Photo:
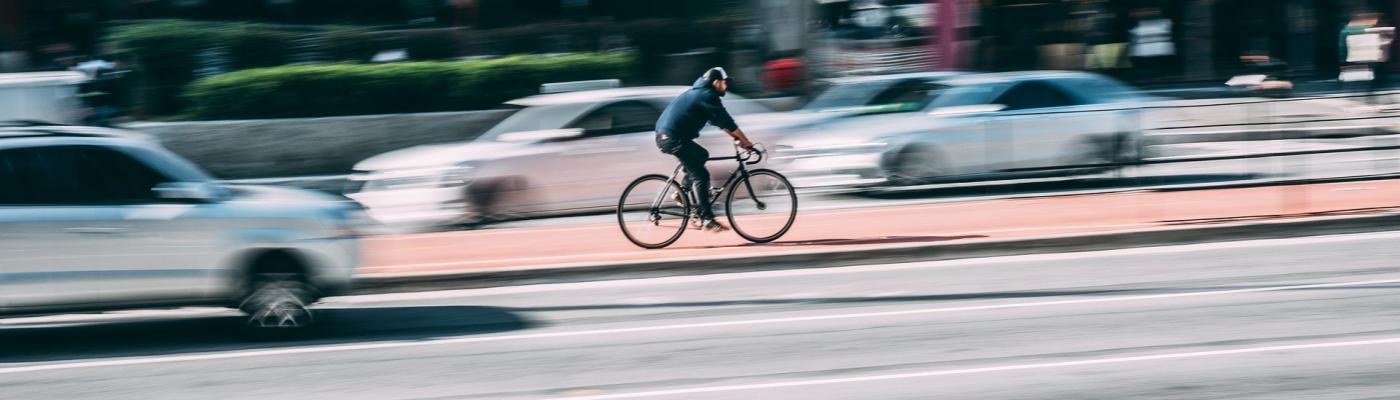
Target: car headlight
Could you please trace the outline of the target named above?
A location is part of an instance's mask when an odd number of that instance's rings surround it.
[[[438,183],[438,187],[463,186],[471,182],[474,176],[475,168],[469,165],[459,165],[442,173]]]
[[[366,228],[373,226],[373,221],[363,209],[357,205],[352,206],[338,207],[331,210],[330,209],[328,219],[332,222],[327,236],[334,238],[349,238],[361,236],[366,233]]]
[[[446,187],[463,186],[469,183],[474,175],[474,167],[469,165],[456,165],[450,166],[376,172],[351,178],[365,181],[362,191],[411,189],[420,189]]]

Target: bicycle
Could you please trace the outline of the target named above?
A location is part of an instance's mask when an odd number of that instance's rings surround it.
[[[742,151],[736,142],[734,157],[710,157],[709,161],[734,160],[739,164],[722,185],[713,189],[704,199],[713,207],[720,197],[724,196],[724,213],[732,229],[743,238],[755,243],[766,243],[778,239],[791,228],[797,214],[797,199],[795,190],[785,177],[776,171],[760,168],[749,170],[746,166],[761,163],[766,153],[760,145],[753,151]],[[700,229],[689,224],[692,218],[698,220],[698,208],[692,205],[702,199],[690,188],[680,184],[676,179],[684,167],[679,164],[669,177],[658,174],[642,176],[629,184],[619,200],[617,208],[618,222],[625,236],[635,245],[649,249],[665,248],[678,240],[687,228]]]

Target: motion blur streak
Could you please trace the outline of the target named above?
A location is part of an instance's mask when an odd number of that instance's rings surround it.
[[[656,397],[790,387],[864,382],[918,378],[953,375],[1084,366],[1176,359],[1198,358],[1255,353],[1278,352],[1345,347],[1387,345],[1400,344],[1400,337],[1370,340],[1318,343],[1247,348],[1231,350],[1163,354],[1158,355],[1095,359],[1050,363],[1009,365],[1005,366],[923,372],[843,378],[768,383],[762,384],[724,386],[593,396],[577,396],[561,397],[557,399],[599,400]]]
[[[467,337],[410,342],[398,342],[337,346],[327,346],[272,350],[237,352],[167,357],[158,357],[0,368],[0,374],[8,374],[52,370],[106,367],[204,360],[212,360],[266,356],[427,346],[468,343],[539,339],[596,335],[609,335],[661,331],[684,330],[721,327],[869,318],[941,313],[1055,306],[1113,302],[1138,301],[1174,298],[1223,295],[1293,290],[1373,285],[1400,282],[1400,278],[1383,280],[1296,285],[1217,291],[1208,291],[1151,295],[1007,304],[867,313],[825,315],[754,320],[746,320],[599,330],[482,337]]]

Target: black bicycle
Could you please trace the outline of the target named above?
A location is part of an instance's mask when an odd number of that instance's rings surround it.
[[[687,228],[699,229],[698,207],[692,205],[699,201],[707,201],[713,206],[723,195],[725,215],[733,230],[745,239],[757,243],[765,243],[778,239],[788,231],[794,223],[797,211],[797,197],[794,189],[785,177],[776,171],[761,168],[750,170],[746,166],[761,163],[767,153],[760,148],[750,151],[742,151],[736,143],[736,155],[729,157],[712,157],[708,160],[736,160],[739,166],[731,173],[724,184],[713,189],[711,193],[701,197],[675,179],[683,169],[679,164],[669,177],[657,174],[640,177],[627,186],[618,203],[617,210],[618,221],[625,236],[633,243],[641,247],[651,249],[663,248],[677,241]],[[690,225],[692,218],[697,222]]]

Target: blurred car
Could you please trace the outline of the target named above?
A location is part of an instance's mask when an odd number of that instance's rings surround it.
[[[917,112],[835,120],[814,131],[786,137],[774,156],[774,167],[793,178],[796,186],[907,184],[944,181],[1014,178],[1082,173],[1103,168],[1060,168],[1137,160],[1140,135],[1132,121],[1138,107],[1156,100],[1110,78],[1092,73],[1047,71],[960,75],[937,81],[939,87]]]
[[[682,86],[649,87],[597,89],[537,95],[508,102],[503,106],[519,110],[471,142],[412,147],[375,156],[357,163],[351,179],[357,186],[346,195],[364,205],[371,217],[386,224],[412,227],[475,223],[522,216],[607,210],[614,206],[626,184],[645,174],[671,172],[678,160],[658,152],[654,139],[654,124],[671,100],[690,87]],[[747,130],[743,116],[770,113],[770,109],[730,92],[723,103]],[[717,129],[704,130],[698,142],[710,149],[713,156],[721,156],[732,148],[729,137]],[[735,165],[718,162],[710,164],[716,179],[723,179]]]
[[[823,80],[821,91],[802,107],[794,111],[798,114],[811,113],[835,113],[863,115],[920,111],[929,104],[946,86],[941,81],[967,75],[960,72],[920,72],[912,73],[844,77]]]
[[[347,289],[358,262],[358,242],[352,230],[359,219],[355,205],[311,192],[272,187],[218,186],[203,171],[144,137],[113,129],[54,125],[35,122],[0,122],[0,315],[32,314],[160,306],[214,305],[236,307],[248,313],[249,326],[260,328],[295,328],[313,321],[308,304]]]
[[[923,109],[946,87],[939,81],[965,75],[959,72],[921,72],[897,74],[858,76],[824,79],[817,83],[818,93],[800,107],[792,111],[743,116],[739,122],[746,133],[761,141],[779,144],[787,135],[802,134],[818,128],[827,123],[841,119],[854,119],[885,114],[916,112]]]

